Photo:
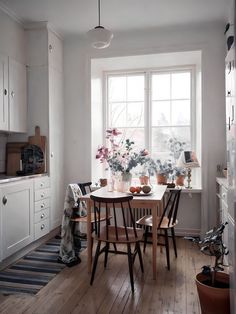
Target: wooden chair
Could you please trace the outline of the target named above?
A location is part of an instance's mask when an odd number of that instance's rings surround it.
[[[133,198],[133,196],[129,196],[113,198],[102,198],[91,195],[90,197],[93,202],[93,208],[95,219],[95,230],[92,236],[97,240],[97,246],[93,264],[92,273],[90,283],[92,285],[94,280],[98,259],[101,253],[105,253],[104,262],[104,267],[107,267],[108,253],[124,254],[128,255],[128,261],[132,293],[134,292],[133,265],[136,255],[138,254],[142,272],[144,271],[141,251],[140,246],[140,242],[143,236],[143,229],[137,228],[135,222],[131,208],[130,202]],[[110,246],[111,242],[113,245],[122,244],[127,245],[127,251],[114,250],[110,250]],[[106,218],[105,223],[102,223],[100,218],[103,210],[105,212]],[[130,214],[131,227],[127,227],[127,214]],[[131,246],[134,243],[134,249],[132,253]],[[113,220],[109,219],[111,211]],[[100,247],[103,242],[104,244],[103,248]],[[119,224],[118,219],[123,221]]]
[[[158,237],[164,237],[164,243],[158,242],[158,245],[163,245],[166,249],[167,267],[169,271],[170,270],[169,247],[168,232],[170,229],[175,255],[177,258],[177,252],[174,227],[178,224],[177,217],[178,209],[180,196],[181,192],[181,188],[180,190],[170,190],[170,194],[165,207],[161,216],[157,218],[157,229]],[[145,215],[136,222],[137,224],[145,227],[144,240],[144,247],[143,251],[145,252],[148,236],[151,235],[150,228],[152,228],[152,215]]]
[[[81,216],[76,216],[76,214],[71,218],[72,226],[72,231],[73,235],[75,233],[75,229],[76,223],[87,223],[87,216],[79,217]],[[78,183],[79,186],[81,190],[83,196],[84,195],[85,195],[91,192],[92,192],[91,186],[92,184],[92,182],[87,182],[83,183]],[[92,233],[95,229],[95,221],[94,214],[91,214],[91,229]],[[104,214],[99,218],[103,221],[105,221],[106,218]],[[77,209],[78,208],[73,209],[76,211]]]

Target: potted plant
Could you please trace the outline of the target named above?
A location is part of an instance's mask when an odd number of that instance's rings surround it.
[[[184,186],[184,181],[186,174],[186,169],[181,167],[174,167],[174,171],[173,171],[175,178],[175,182],[177,186]]]
[[[203,240],[196,238],[187,237],[185,238],[191,240],[199,245],[201,252],[207,255],[214,257],[214,262],[213,266],[208,265],[202,267],[202,272],[196,275],[196,282],[200,303],[201,309],[203,314],[208,314],[212,313],[217,314],[226,314],[230,313],[229,281],[229,274],[222,272],[224,270],[223,266],[224,256],[228,254],[228,250],[224,244],[222,239],[222,235],[227,222],[222,224],[217,228],[215,228],[207,232]]]
[[[159,159],[157,159],[156,164],[157,184],[166,184],[168,179],[173,172],[173,165],[171,160],[170,159],[162,161]]]

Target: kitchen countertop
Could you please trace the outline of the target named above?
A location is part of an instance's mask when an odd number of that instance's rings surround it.
[[[0,184],[10,183],[13,182],[27,179],[31,179],[39,177],[46,176],[49,174],[47,173],[43,173],[41,174],[26,175],[22,176],[8,176],[4,174],[0,174]]]

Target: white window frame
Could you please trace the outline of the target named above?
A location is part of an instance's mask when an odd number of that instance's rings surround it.
[[[103,74],[103,122],[104,120],[103,126],[104,142],[105,144],[106,130],[108,127],[108,111],[108,76],[119,76],[133,74],[144,74],[145,80],[145,85],[144,108],[144,116],[145,142],[145,146],[151,153],[151,142],[152,144],[151,131],[152,126],[151,123],[151,82],[151,75],[155,73],[179,73],[189,71],[191,76],[190,115],[190,131],[191,149],[196,151],[196,137],[197,133],[196,126],[196,65],[186,65],[184,66],[179,66],[160,68],[148,68],[131,70],[131,69],[115,71],[104,71]]]

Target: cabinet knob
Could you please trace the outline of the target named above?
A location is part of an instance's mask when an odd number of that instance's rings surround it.
[[[45,228],[45,224],[42,224],[41,226],[41,230],[43,230]]]
[[[14,98],[15,94],[13,90],[11,93],[11,97]]]
[[[7,89],[4,89],[4,95],[6,96],[8,94]]]
[[[42,181],[40,184],[40,187],[43,187],[44,185],[44,183]]]
[[[230,96],[231,95],[231,91],[227,91],[227,96]]]
[[[50,43],[49,48],[49,52],[52,53],[53,49],[52,45]]]
[[[42,199],[45,195],[45,193],[42,193],[41,195]]]
[[[5,196],[3,196],[2,201],[3,205],[6,205],[7,201],[7,197]]]
[[[42,208],[46,207],[45,206],[44,202],[43,205],[42,203],[40,207]]]
[[[41,218],[42,220],[45,216],[44,212],[41,216]]]

